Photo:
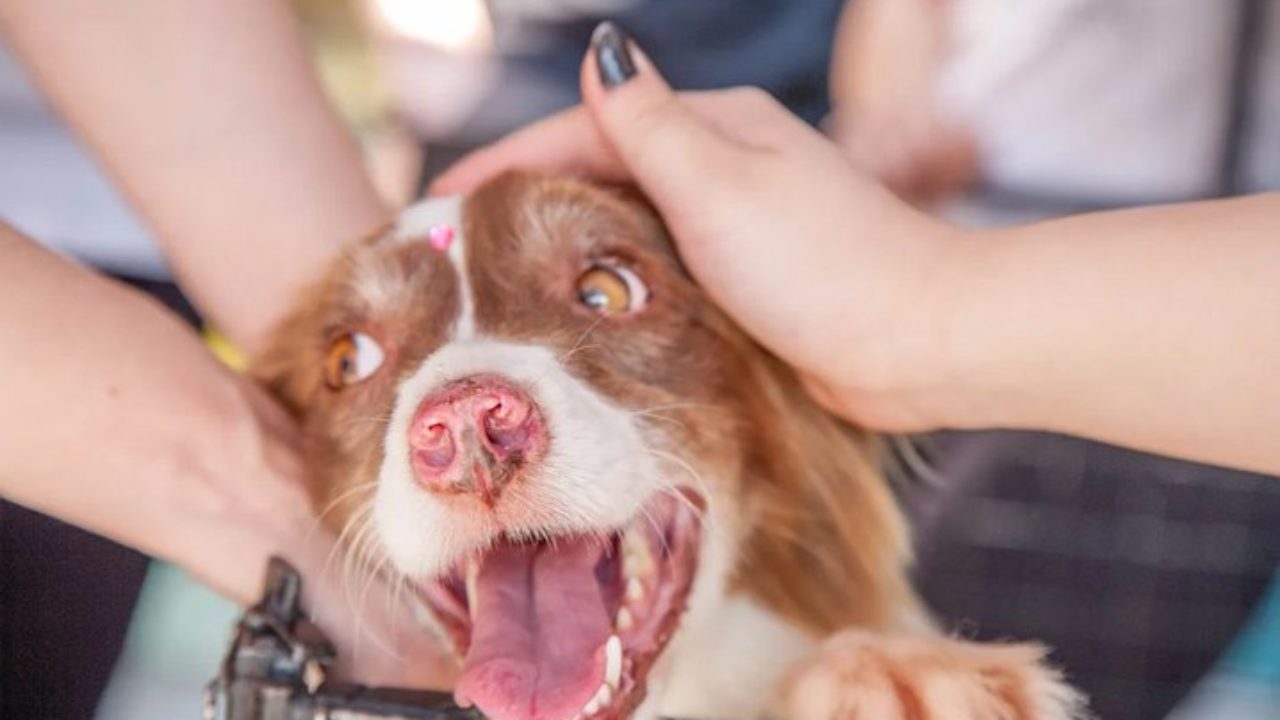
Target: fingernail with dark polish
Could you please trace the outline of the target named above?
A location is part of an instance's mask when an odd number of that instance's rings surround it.
[[[629,47],[629,39],[626,33],[613,23],[606,21],[599,24],[592,34],[591,47],[594,54],[601,82],[605,88],[613,88],[626,82],[636,74],[636,68]]]

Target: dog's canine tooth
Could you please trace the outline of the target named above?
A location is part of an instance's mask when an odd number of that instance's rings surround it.
[[[628,579],[625,590],[625,596],[628,602],[633,603],[637,603],[645,598],[645,590],[643,585],[638,579],[633,577]]]
[[[593,699],[593,701],[598,703],[600,709],[606,708],[611,704],[613,697],[613,689],[607,684],[602,684]]]
[[[605,684],[603,688],[610,690],[610,700],[612,690],[616,690],[620,684],[622,668],[623,653],[621,639],[616,635],[611,635],[605,645]],[[603,702],[607,705],[608,701]]]
[[[655,564],[646,534],[644,529],[629,529],[623,535],[622,541],[623,559],[623,570],[626,577],[631,578],[642,578],[647,577],[653,572]]]
[[[634,619],[632,614],[628,608],[624,607],[618,610],[615,622],[615,627],[618,631],[627,632],[631,630],[634,624]]]

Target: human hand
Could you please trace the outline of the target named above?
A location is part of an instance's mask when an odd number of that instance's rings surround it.
[[[223,514],[226,521],[241,528],[228,528],[228,534],[246,533],[251,539],[254,571],[265,573],[267,556],[279,554],[289,560],[303,578],[303,606],[338,649],[337,674],[345,680],[373,685],[443,689],[452,685],[457,663],[429,628],[423,626],[414,607],[417,600],[411,585],[402,585],[384,572],[385,566],[373,545],[359,542],[360,533],[335,537],[322,523],[328,508],[313,509],[308,496],[304,456],[295,423],[263,389],[244,377],[235,379],[252,419],[240,423],[258,438],[248,444],[259,449],[253,489],[229,476],[224,484],[228,499]],[[207,577],[215,587],[223,586],[227,576],[218,569],[227,558],[220,548],[211,548],[180,559],[194,574]],[[239,587],[222,588],[243,604],[257,598],[258,586],[254,586],[250,597]]]
[[[797,119],[761,91],[748,89],[674,95],[648,59],[608,24],[598,29],[580,75],[585,105],[544,121],[462,161],[432,185],[435,193],[464,192],[503,169],[515,167],[574,172],[612,180],[634,181],[646,192],[673,232],[683,261],[710,296],[760,342],[796,368],[819,399],[847,417],[880,429],[919,430],[939,424],[929,403],[937,382],[938,355],[945,344],[937,316],[945,308],[943,271],[952,252],[954,231],[903,204],[877,183],[858,171],[837,147]]]
[[[0,222],[0,266],[7,271],[0,290],[0,367],[0,393],[6,404],[0,415],[0,496],[180,566],[223,595],[245,605],[258,599],[268,557],[281,554],[303,572],[307,607],[353,667],[352,677],[368,682],[435,686],[446,685],[453,666],[428,634],[391,600],[404,598],[359,563],[348,564],[313,512],[302,443],[294,422],[263,389],[220,364],[186,325],[145,296],[55,255]]]

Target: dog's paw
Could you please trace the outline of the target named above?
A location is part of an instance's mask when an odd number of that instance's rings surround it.
[[[784,709],[786,720],[1079,720],[1086,717],[1082,696],[1063,681],[1060,674],[1045,664],[1044,649],[1030,644],[978,644],[935,635],[885,635],[848,630],[828,640],[816,655],[794,668],[784,684]]]

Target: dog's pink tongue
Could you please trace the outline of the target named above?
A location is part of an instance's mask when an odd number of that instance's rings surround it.
[[[594,570],[603,550],[597,541],[560,539],[553,545],[505,545],[486,555],[475,584],[471,641],[454,697],[461,704],[474,704],[492,720],[569,720],[596,694],[604,678],[604,646],[612,629]]]

